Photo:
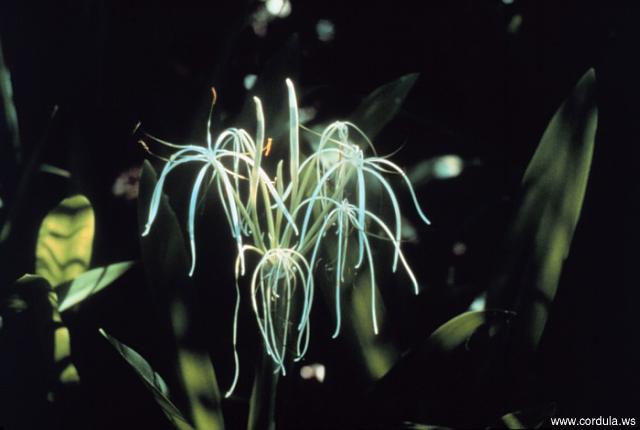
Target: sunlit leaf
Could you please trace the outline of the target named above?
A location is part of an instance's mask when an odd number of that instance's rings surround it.
[[[487,322],[487,318],[490,314],[485,311],[470,311],[455,317],[444,324],[431,334],[428,341],[429,345],[434,347],[438,350],[446,352],[451,351],[459,347],[468,341],[478,328]]]
[[[52,321],[56,327],[54,333],[54,361],[58,367],[59,377],[59,381],[64,384],[79,382],[80,379],[77,370],[71,360],[71,343],[69,330],[64,325],[60,315],[57,309],[58,305],[57,296],[53,291],[49,295],[49,300],[52,307]]]
[[[75,195],[64,200],[45,217],[40,227],[38,237],[36,249],[36,273],[44,277],[54,288],[59,285],[76,277],[88,269],[91,259],[95,224],[93,208],[87,198],[81,195]]]
[[[174,424],[177,429],[184,430],[194,430],[178,409],[172,402],[169,397],[169,391],[167,385],[159,374],[155,372],[151,366],[142,356],[132,349],[106,333],[102,328],[99,332],[107,339],[118,352],[133,368],[142,380],[144,384],[152,393],[156,401],[162,409],[167,418]]]
[[[575,228],[578,222],[586,190],[593,152],[597,121],[597,109],[595,103],[595,73],[591,69],[579,81],[571,94],[556,112],[546,129],[523,178],[522,192],[517,213],[510,228],[503,266],[490,292],[488,305],[514,309],[521,317],[521,333],[517,338],[524,354],[528,354],[537,347],[543,332],[551,304],[554,300],[564,261],[568,255]]]
[[[81,302],[87,298],[97,293],[117,280],[133,266],[134,262],[127,261],[93,269],[81,274],[71,281],[59,286],[56,291],[59,299],[59,304],[58,308],[59,312],[63,312]]]
[[[224,427],[220,402],[221,398],[214,370],[208,352],[201,342],[195,342],[194,327],[192,323],[194,304],[193,284],[188,276],[188,260],[183,236],[176,216],[169,203],[167,197],[163,195],[154,224],[148,235],[141,237],[143,262],[148,281],[156,297],[155,303],[171,328],[174,340],[178,387],[189,406],[191,416],[196,428],[220,429]],[[147,218],[151,196],[157,180],[154,169],[149,163],[145,162],[140,180],[138,214],[141,233]]]
[[[515,415],[511,413],[507,414],[505,414],[501,419],[502,423],[509,429],[525,429],[528,427],[525,427]]]

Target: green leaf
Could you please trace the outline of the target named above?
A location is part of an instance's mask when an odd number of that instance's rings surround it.
[[[63,283],[71,280],[87,270],[91,260],[93,240],[95,226],[94,213],[91,205],[87,198],[81,195],[75,195],[64,200],[44,218],[39,231],[36,248],[36,273],[44,277],[54,288]]]
[[[492,392],[499,392],[500,380],[497,376],[502,369],[502,354],[504,354],[509,325],[514,315],[512,312],[494,310],[468,312],[455,317],[439,327],[424,341],[404,355],[382,379],[376,383],[366,406],[365,425],[393,426],[404,421],[433,423],[453,427],[472,427],[484,424],[497,415],[501,406],[500,400],[483,395],[491,386]]]
[[[283,148],[289,148],[288,143],[289,115],[287,92],[285,78],[291,78],[295,82],[298,73],[300,50],[297,36],[293,36],[269,60],[258,77],[255,86],[250,90],[240,113],[234,122],[234,127],[244,128],[249,131],[256,129],[256,109],[253,96],[260,98],[262,102],[265,116],[266,137],[273,137],[274,151],[278,152]]]
[[[364,371],[363,378],[370,381],[378,380],[391,368],[398,358],[399,353],[393,344],[383,336],[374,335],[371,319],[371,290],[369,273],[365,272],[354,278],[353,282],[354,286],[345,293],[344,302],[345,309],[350,309],[345,314],[345,334],[356,346],[354,350],[357,361],[361,363],[358,367],[359,371]],[[397,114],[401,105],[418,78],[419,74],[408,74],[377,88],[363,100],[355,111],[350,115],[349,120],[359,127],[372,141],[377,135]],[[378,323],[383,328],[385,319],[384,304],[380,293],[377,289],[373,292],[376,296]],[[380,193],[376,188],[369,191],[373,194]],[[328,251],[333,254],[335,247],[329,247]],[[326,296],[331,297],[332,292]]]
[[[155,303],[169,327],[175,348],[174,355],[177,372],[175,379],[179,385],[178,389],[185,402],[189,404],[192,420],[196,428],[211,429],[222,429],[224,425],[221,408],[221,398],[214,370],[207,350],[203,342],[199,341],[193,321],[196,298],[193,284],[188,276],[188,261],[184,238],[176,216],[169,203],[167,197],[163,195],[155,221],[148,235],[141,238],[142,255],[147,280],[156,297]],[[157,181],[153,167],[145,160],[140,181],[138,205],[139,226],[142,233],[147,218],[151,197]]]
[[[507,429],[525,429],[528,427],[525,427],[515,415],[511,413],[507,414],[505,414],[501,419],[502,423],[506,426]]]
[[[399,352],[392,343],[383,335],[376,335],[374,331],[371,298],[372,293],[370,272],[368,268],[362,272],[346,271],[344,285],[349,285],[349,288],[343,288],[341,293],[342,321],[340,337],[351,345],[352,372],[353,380],[369,384],[381,378],[393,365],[399,357]],[[330,310],[335,308],[335,289],[334,282],[319,282],[319,289]],[[384,334],[386,315],[383,299],[378,288],[374,289],[376,308],[377,322],[380,329]],[[337,254],[336,236],[328,235],[322,242],[329,261],[335,261]],[[357,262],[357,253],[348,253],[345,267],[354,267]],[[357,248],[357,239],[351,238],[346,248],[351,249]],[[335,321],[335,314],[331,314],[331,322]],[[355,388],[355,381],[350,388]]]
[[[57,310],[57,298],[46,279],[36,275],[25,275],[8,288],[4,289],[0,302],[0,313],[2,317],[2,328],[0,332],[0,350],[10,353],[4,359],[0,371],[3,388],[0,392],[0,416],[5,417],[17,412],[12,409],[23,410],[25,403],[37,409],[40,402],[48,403],[48,398],[53,399],[61,388],[61,384],[73,384],[79,381],[78,372],[71,359],[70,335]],[[8,410],[4,410],[5,404]]]
[[[350,116],[349,120],[361,128],[370,139],[374,139],[387,123],[391,121],[397,114],[403,102],[419,76],[417,73],[411,73],[403,76],[396,80],[381,86],[375,90],[363,100],[355,111]]]
[[[9,136],[8,136],[12,149],[14,152],[16,164],[21,163],[21,146],[19,129],[18,118],[13,95],[13,86],[10,72],[5,63],[2,47],[0,43],[0,98],[2,105],[2,110],[4,113],[4,122]]]
[[[453,318],[441,326],[431,334],[426,345],[430,348],[432,347],[443,352],[450,352],[468,342],[476,331],[478,329],[487,322],[488,317],[494,313],[487,311],[473,311],[464,313]],[[499,313],[496,315],[510,315],[507,313]]]
[[[134,263],[133,261],[126,261],[90,270],[78,276],[70,282],[60,285],[56,291],[59,298],[59,304],[58,311],[63,312],[76,305],[91,296],[97,293],[114,282],[130,269]]]
[[[541,406],[513,412],[505,414],[500,419],[499,428],[516,429],[522,429],[541,428],[548,423],[551,417],[555,416],[557,408],[555,403],[549,403]]]
[[[175,426],[179,430],[194,430],[178,409],[172,402],[169,397],[169,391],[167,385],[159,374],[155,372],[148,362],[139,354],[131,348],[109,335],[103,329],[99,329],[100,333],[105,337],[118,352],[133,368],[142,380],[144,384],[152,393],[156,401],[160,406],[167,417]]]
[[[279,373],[273,373],[273,361],[263,350],[261,366],[256,366],[254,382],[249,403],[248,430],[275,430],[276,397],[279,377]]]
[[[373,382],[384,376],[399,358],[399,352],[391,342],[383,336],[375,334],[373,327],[371,305],[371,286],[369,273],[367,271],[357,275],[353,281],[353,287],[348,289],[344,294],[344,307],[349,310],[345,314],[345,335],[357,346],[353,349],[357,359],[360,363],[358,371],[365,371],[367,380]],[[378,288],[372,293],[376,294],[376,306],[377,321],[380,328],[385,326],[385,315],[384,302]],[[348,245],[356,247],[355,243]]]
[[[515,310],[521,317],[517,346],[524,356],[531,356],[531,352],[536,349],[543,332],[551,304],[554,300],[564,261],[568,255],[574,232],[579,219],[587,184],[593,153],[597,122],[597,109],[595,103],[595,73],[591,69],[578,82],[572,93],[558,109],[548,125],[524,175],[518,210],[510,227],[503,266],[489,293],[488,305]]]
[[[49,417],[48,412],[47,397],[55,385],[55,364],[53,360],[53,333],[52,308],[49,301],[50,286],[44,278],[26,275],[7,288],[3,288],[0,300],[0,313],[2,317],[2,327],[0,331],[0,350],[4,352],[0,372],[2,387],[0,391],[0,415],[3,424],[10,428],[37,428],[42,420],[45,425]]]

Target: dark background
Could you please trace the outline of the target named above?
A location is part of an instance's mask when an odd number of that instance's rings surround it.
[[[6,63],[11,70],[24,156],[38,152],[39,160],[71,171],[70,179],[39,173],[27,196],[15,190],[20,172],[12,168],[10,147],[2,141],[0,195],[6,206],[22,198],[26,209],[19,221],[21,235],[1,261],[3,283],[31,270],[38,222],[61,198],[77,191],[88,195],[96,211],[96,238],[93,261],[96,266],[140,257],[135,202],[111,193],[115,178],[147,157],[132,130],[140,120],[145,131],[177,143],[202,139],[212,85],[220,95],[215,112],[228,119],[240,110],[247,94],[242,82],[248,73],[260,74],[268,60],[296,33],[300,56],[296,82],[304,105],[316,107],[320,119],[345,116],[373,89],[406,73],[419,72],[420,77],[397,119],[380,135],[379,151],[387,154],[405,144],[394,160],[403,167],[442,154],[457,154],[471,165],[456,179],[431,183],[417,190],[433,222],[433,228],[420,230],[421,245],[407,251],[428,291],[422,298],[430,320],[403,333],[405,345],[417,331],[425,334],[467,307],[475,294],[485,288],[496,266],[495,257],[506,230],[512,195],[550,117],[586,69],[594,67],[597,73],[599,124],[594,160],[582,216],[535,366],[531,392],[512,394],[534,402],[557,401],[560,416],[638,416],[638,282],[640,220],[638,120],[640,63],[638,57],[640,5],[634,2],[460,0],[447,2],[385,1],[293,1],[291,16],[270,22],[265,37],[256,36],[249,22],[259,3],[238,0],[201,2],[1,0],[0,5],[0,35]],[[91,311],[74,316],[70,322],[80,371],[91,382],[69,404],[76,418],[60,418],[61,423],[88,423],[86,428],[127,428],[135,423],[154,429],[167,423],[137,380],[95,333],[95,327],[106,327],[158,363],[162,361],[161,340],[153,338],[153,312],[137,273],[129,275],[127,294],[108,291],[100,304],[91,304]],[[312,401],[323,391],[307,388],[307,402],[295,400],[286,411],[295,427],[306,415],[331,423],[331,412]],[[328,42],[319,41],[314,27],[320,18],[335,24],[335,38]],[[230,400],[228,420],[243,419],[243,400]],[[451,253],[455,242],[464,242],[468,251],[460,258]],[[226,381],[224,358],[221,370],[216,367],[222,386]],[[452,269],[456,274],[455,286],[446,284]],[[510,393],[487,392],[486,396],[510,397]],[[60,107],[54,121],[49,118],[54,104]],[[335,393],[337,401],[356,401]]]

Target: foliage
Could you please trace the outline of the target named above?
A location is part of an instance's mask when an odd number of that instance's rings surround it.
[[[399,112],[419,76],[408,74],[371,92],[345,121],[301,125],[298,97],[292,81],[286,79],[286,104],[279,100],[277,88],[296,47],[293,41],[260,78],[255,93],[233,122],[245,128],[230,127],[215,135],[210,114],[204,145],[178,145],[145,134],[146,151],[166,161],[158,170],[147,160],[141,170],[138,204],[141,261],[118,261],[98,267],[91,266],[98,213],[86,196],[77,194],[63,200],[41,219],[34,251],[33,275],[25,275],[2,289],[0,348],[16,356],[10,366],[1,366],[3,384],[0,414],[11,425],[21,425],[28,406],[48,416],[71,387],[92,386],[83,377],[82,358],[91,355],[73,335],[75,317],[89,313],[93,302],[106,302],[110,293],[127,302],[132,284],[145,284],[150,298],[130,304],[135,310],[151,303],[154,310],[147,335],[162,338],[162,350],[144,359],[127,331],[104,326],[99,332],[133,370],[171,426],[180,429],[236,428],[241,417],[251,429],[294,426],[287,419],[288,402],[305,403],[297,393],[296,372],[316,359],[326,362],[330,375],[322,398],[324,410],[337,409],[324,423],[336,422],[348,427],[429,428],[484,426],[513,428],[538,427],[556,412],[555,404],[533,405],[509,398],[512,391],[527,392],[526,380],[540,343],[580,215],[588,182],[597,125],[594,72],[587,73],[553,116],[524,175],[495,278],[486,290],[488,305],[485,310],[457,312],[414,329],[419,335],[407,342],[392,315],[397,295],[406,294],[416,306],[406,310],[408,320],[423,321],[419,305],[426,287],[415,267],[428,264],[426,256],[407,251],[407,231],[413,229],[415,238],[429,237],[422,227],[430,223],[422,209],[412,177],[419,177],[424,185],[439,178],[435,167],[444,157],[425,161],[411,175],[377,151],[372,143]],[[224,254],[225,231],[233,246],[232,266],[219,265],[211,256],[206,231],[214,231],[219,254]],[[0,64],[0,81],[4,103],[12,103],[7,70]],[[234,315],[228,329],[210,322],[226,311]],[[359,396],[352,405],[340,401],[339,391]],[[401,213],[401,207],[415,208],[416,225]],[[14,114],[8,111],[16,147],[20,146]],[[390,280],[383,269],[397,270],[400,265],[404,273]],[[223,309],[228,290],[233,293],[232,309]],[[225,396],[220,392],[218,377],[226,382]],[[247,382],[253,370],[254,382],[250,395]],[[202,294],[203,283],[215,293]],[[240,374],[241,363],[251,370]],[[252,312],[250,330],[245,317]]]

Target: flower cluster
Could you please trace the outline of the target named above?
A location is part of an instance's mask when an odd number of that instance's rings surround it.
[[[265,121],[261,101],[254,97],[257,123],[255,139],[244,129],[230,128],[225,130],[213,141],[211,134],[211,118],[207,125],[207,146],[178,145],[158,140],[176,150],[163,167],[153,194],[144,235],[151,229],[158,210],[163,188],[168,175],[179,166],[195,163],[200,166],[190,193],[187,228],[192,261],[189,276],[193,275],[196,266],[195,215],[198,198],[203,188],[215,190],[237,248],[237,256],[235,268],[237,297],[233,329],[233,340],[236,371],[228,396],[237,383],[239,363],[235,347],[237,339],[237,319],[240,301],[239,279],[246,273],[245,253],[254,253],[260,258],[253,269],[250,285],[251,303],[266,352],[273,360],[277,370],[285,374],[285,359],[289,339],[295,331],[295,361],[305,356],[309,344],[310,316],[314,298],[314,279],[326,234],[331,231],[336,233],[334,276],[336,324],[333,337],[338,337],[341,327],[340,295],[349,270],[358,270],[367,262],[371,281],[371,310],[374,333],[379,332],[376,317],[374,256],[370,241],[372,237],[382,237],[392,244],[394,253],[392,268],[394,273],[400,261],[412,282],[414,290],[418,294],[418,283],[401,250],[401,218],[399,202],[386,175],[395,173],[405,182],[419,216],[429,225],[429,220],[421,209],[411,183],[402,169],[384,157],[377,156],[369,139],[355,124],[338,121],[330,125],[321,133],[314,134],[318,141],[314,151],[301,161],[299,146],[299,125],[297,98],[292,82],[287,78],[289,113],[289,148],[288,173],[286,179],[282,160],[277,166],[273,180],[263,165],[263,158],[269,154],[273,142],[265,137]],[[394,218],[391,227],[367,205],[367,193],[372,185],[379,187],[390,202]],[[348,256],[352,248],[356,249],[355,265]],[[367,148],[372,149],[373,157],[364,156]],[[366,144],[362,148],[352,136]],[[348,246],[351,240],[358,246]]]

